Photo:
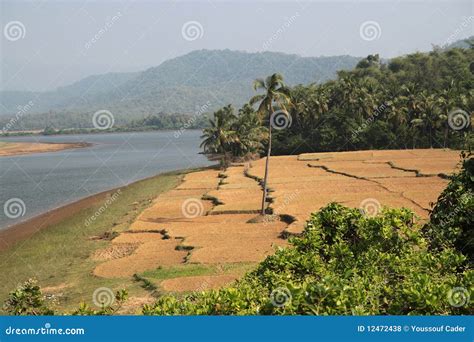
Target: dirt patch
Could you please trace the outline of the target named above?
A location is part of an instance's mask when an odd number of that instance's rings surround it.
[[[218,184],[220,180],[218,176],[219,176],[219,171],[215,170],[203,170],[205,171],[200,171],[192,173],[186,174],[184,178],[182,183],[175,189],[178,190],[192,190],[199,189],[208,190],[217,188]]]
[[[154,269],[160,266],[166,266],[179,264],[184,262],[188,252],[184,251],[176,250],[177,241],[173,240],[154,240],[142,244],[130,255],[122,258],[110,260],[99,265],[93,271],[94,275],[106,278],[119,278],[130,277],[134,274],[143,272],[150,269]]]
[[[287,245],[286,240],[276,239],[274,244],[268,243],[268,241],[258,243],[256,242],[252,243],[248,249],[245,243],[235,246],[230,245],[221,247],[220,246],[196,249],[191,255],[190,262],[209,264],[244,262],[260,262],[267,256],[273,254],[278,246],[282,247]]]
[[[113,244],[121,244],[125,243],[132,244],[140,244],[152,241],[162,240],[165,238],[165,234],[164,230],[159,232],[155,232],[151,233],[152,232],[128,233],[123,233],[121,234],[113,240]]]
[[[59,293],[69,287],[71,286],[65,283],[64,283],[53,286],[49,286],[41,288],[42,293],[46,295]]]
[[[92,256],[92,259],[98,261],[102,261],[121,258],[132,254],[137,248],[139,244],[127,243],[122,243],[120,244],[114,244],[104,249],[96,251]]]
[[[230,212],[234,211],[238,212],[259,211],[261,204],[261,199],[263,191],[259,188],[255,186],[255,188],[235,189],[222,189],[210,191],[208,195],[216,198],[221,204],[212,208],[211,213]]]
[[[139,215],[138,220],[149,222],[159,222],[163,219],[186,219],[187,217],[196,215],[201,216],[205,215],[213,206],[212,202],[200,199],[203,196],[195,196],[187,198],[169,198],[163,197],[152,206]]]
[[[229,284],[236,280],[239,277],[236,275],[217,275],[215,276],[198,276],[182,277],[164,280],[160,285],[163,290],[169,292],[181,292],[202,291],[206,290],[219,288]]]
[[[137,315],[141,314],[142,308],[143,306],[147,304],[149,305],[153,304],[156,300],[153,296],[149,295],[151,296],[137,297],[130,297],[123,303],[121,308],[117,311],[117,314],[126,315]]]

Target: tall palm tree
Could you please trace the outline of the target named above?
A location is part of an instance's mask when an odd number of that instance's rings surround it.
[[[232,106],[228,105],[214,113],[214,118],[209,120],[210,122],[210,127],[204,129],[201,138],[203,140],[200,145],[204,150],[204,153],[214,156],[222,157],[223,164],[224,168],[227,164],[232,145],[237,139],[236,133],[232,129],[232,124],[236,119]]]
[[[268,119],[268,144],[263,187],[263,193],[261,211],[261,215],[265,215],[268,187],[267,189],[269,162],[269,158],[271,154],[272,136],[272,123],[271,116],[277,108],[285,113],[287,108],[291,103],[289,90],[285,85],[281,74],[276,73],[264,79],[255,79],[253,86],[255,91],[262,89],[266,93],[257,95],[251,98],[250,103],[252,105],[259,103],[257,111],[260,115],[262,119]]]

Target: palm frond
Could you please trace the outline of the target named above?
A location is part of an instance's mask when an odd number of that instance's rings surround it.
[[[265,95],[264,94],[254,95],[249,101],[249,104],[253,106],[255,104],[258,102],[262,101],[265,97]]]
[[[256,91],[260,89],[266,89],[265,81],[262,79],[256,79],[253,83],[253,87],[255,91]]]

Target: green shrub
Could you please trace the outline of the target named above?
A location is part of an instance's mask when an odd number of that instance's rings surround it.
[[[110,305],[102,304],[102,306],[99,310],[95,310],[86,303],[81,303],[78,309],[73,312],[72,311],[72,315],[79,315],[83,316],[92,315],[112,315],[116,313],[122,306],[122,304],[126,301],[128,297],[128,292],[124,289],[120,289],[122,290],[117,291],[115,295],[115,300]]]
[[[8,298],[5,302],[4,309],[8,314],[15,315],[52,315],[57,314],[48,306],[52,303],[47,303],[41,291],[40,287],[35,279],[28,279],[15,290],[10,293]],[[128,292],[123,289],[116,292],[114,300],[111,305],[103,304],[99,310],[95,310],[85,303],[81,303],[78,309],[71,313],[73,315],[111,315],[117,312],[121,307],[123,303],[128,297]]]
[[[429,237],[432,248],[436,250],[452,246],[467,256],[471,262],[474,262],[474,160],[471,153],[462,153],[462,168],[459,173],[452,176],[449,184],[439,197],[430,217],[430,222],[423,229],[427,237]]]
[[[48,307],[45,301],[40,288],[35,279],[28,279],[15,290],[11,292],[4,305],[4,310],[8,313],[14,315],[50,315],[54,314],[54,311]]]
[[[451,289],[462,288],[472,292],[474,272],[468,269],[465,256],[453,248],[448,247],[435,252],[430,251],[428,242],[413,221],[413,214],[407,209],[386,209],[377,217],[366,217],[358,211],[333,203],[312,215],[302,236],[291,239],[292,247],[278,250],[274,255],[268,257],[254,270],[233,286],[219,290],[192,294],[180,300],[170,296],[161,297],[153,306],[144,306],[144,314],[170,315],[177,314],[239,315],[256,314],[276,315],[285,314],[349,315],[406,314],[467,314],[469,305],[463,292],[453,306],[453,295],[459,295],[458,290],[453,293]]]

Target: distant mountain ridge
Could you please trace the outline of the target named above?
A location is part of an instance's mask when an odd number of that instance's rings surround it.
[[[237,106],[246,102],[254,94],[252,83],[255,78],[264,77],[275,72],[282,72],[288,85],[306,84],[334,79],[338,70],[351,70],[361,58],[349,56],[317,57],[301,57],[297,55],[273,52],[252,53],[227,50],[197,50],[182,56],[168,60],[155,67],[140,72],[128,73],[112,73],[90,76],[72,84],[50,92],[36,92],[6,91],[0,92],[1,109],[0,114],[9,116],[17,113],[19,107],[32,101],[34,105],[29,109],[28,114],[50,112],[76,114],[92,113],[101,109],[106,109],[112,112],[119,121],[143,117],[161,112],[172,113],[194,113],[196,108],[208,103],[209,110],[214,110],[227,104],[231,103]]]
[[[465,49],[470,48],[471,45],[474,44],[474,35],[473,35],[469,37],[468,38],[455,41],[444,47],[444,50],[455,48],[463,48]]]

